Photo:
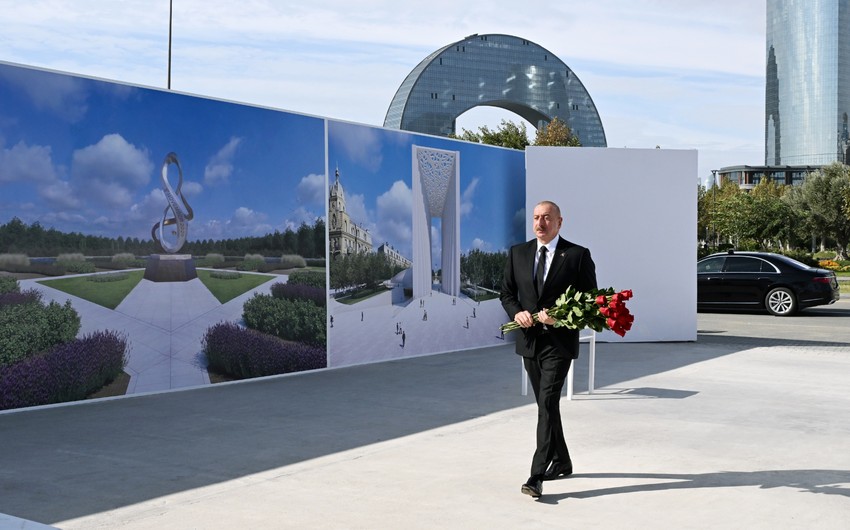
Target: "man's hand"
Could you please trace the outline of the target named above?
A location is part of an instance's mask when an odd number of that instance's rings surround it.
[[[531,314],[529,311],[522,311],[515,314],[514,320],[520,327],[524,328],[528,328],[534,325],[535,323]]]
[[[552,325],[556,323],[555,319],[549,316],[546,309],[542,309],[537,315],[539,322],[545,325]]]

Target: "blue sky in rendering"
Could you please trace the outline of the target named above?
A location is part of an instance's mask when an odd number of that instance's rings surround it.
[[[353,221],[370,230],[375,247],[386,242],[411,259],[412,201],[412,144],[460,152],[461,252],[465,254],[474,248],[494,253],[525,239],[524,195],[525,175],[524,152],[337,121],[328,121],[328,157],[330,180],[338,166],[346,201],[346,209]],[[432,222],[432,255],[438,267],[440,246],[439,221]]]
[[[239,238],[293,228],[325,216],[324,179],[324,125],[321,119],[260,108],[0,64],[0,224],[16,216],[28,224],[38,221],[42,226],[68,232],[149,239],[152,226],[160,220],[167,205],[161,189],[160,169],[167,153],[176,152],[185,176],[182,191],[196,216],[189,224],[189,240]],[[171,187],[177,187],[177,175],[173,165],[168,174]]]

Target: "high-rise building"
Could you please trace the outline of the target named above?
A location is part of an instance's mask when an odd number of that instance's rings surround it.
[[[850,110],[850,0],[767,0],[766,39],[767,65],[766,71],[765,162],[767,166],[792,166],[823,165],[838,161],[847,163],[850,138],[848,131],[848,114]]]

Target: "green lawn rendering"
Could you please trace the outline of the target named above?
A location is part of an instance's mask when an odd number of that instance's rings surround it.
[[[144,274],[143,269],[118,273],[102,273],[91,275],[45,280],[38,281],[39,283],[83,299],[110,309],[115,309],[142,279]],[[223,304],[244,293],[278,276],[276,275],[239,273],[233,273],[234,278],[223,279],[211,277],[213,271],[200,269],[197,271],[198,277],[207,289]],[[108,275],[123,278],[116,281],[94,281],[95,278],[100,279]]]
[[[103,273],[99,274],[47,280],[43,280],[39,283],[78,297],[110,309],[115,309],[142,279],[144,274],[143,269],[119,273]],[[107,275],[120,275],[124,278],[116,281],[93,281],[92,276],[98,276],[102,277]]]
[[[217,278],[213,277],[214,270],[198,269],[197,272],[198,277],[208,290],[223,304],[244,293],[278,276],[274,275],[247,273],[238,273],[238,278],[234,272],[229,278]]]

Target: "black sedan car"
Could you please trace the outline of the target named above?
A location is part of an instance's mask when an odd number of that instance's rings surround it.
[[[840,296],[837,278],[833,271],[811,267],[786,256],[772,253],[731,251],[726,253],[711,254],[697,262],[697,299],[698,309],[722,308],[729,309],[763,308],[775,315],[782,316],[792,315],[803,308],[834,303]]]

